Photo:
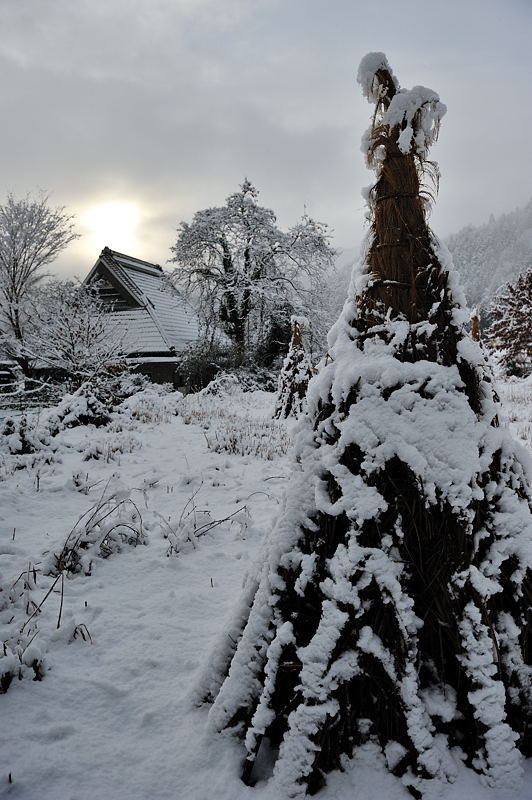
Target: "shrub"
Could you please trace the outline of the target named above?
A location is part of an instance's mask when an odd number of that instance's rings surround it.
[[[181,354],[177,369],[182,376],[183,386],[187,392],[196,392],[206,387],[221,371],[228,371],[238,368],[242,362],[241,352],[233,346],[216,343],[203,342],[189,348]]]
[[[273,420],[256,420],[229,414],[219,420],[217,425],[209,432],[205,436],[209,449],[214,452],[226,452],[237,455],[258,457],[267,460],[271,460],[286,453],[291,444],[290,436],[285,426]]]
[[[105,489],[98,502],[83,515],[68,535],[60,553],[50,553],[43,570],[47,575],[57,575],[62,572],[91,574],[92,564],[95,558],[106,558],[128,546],[136,547],[141,544],[147,544],[147,537],[139,509],[129,496],[129,492],[119,490],[109,495]]]
[[[153,384],[127,398],[118,406],[117,411],[121,414],[128,415],[133,419],[145,423],[157,423],[168,422],[171,417],[177,414],[178,405],[183,396],[180,392],[174,392],[168,384],[157,385]]]
[[[107,425],[111,420],[110,414],[112,399],[107,390],[98,384],[87,381],[80,386],[73,394],[67,394],[58,405],[48,414],[47,421],[51,434],[55,435],[62,429],[91,424],[98,427]]]
[[[24,414],[18,418],[9,418],[5,420],[4,426],[2,432],[2,444],[12,455],[28,455],[51,447],[50,437],[47,431],[35,425],[35,421]]]

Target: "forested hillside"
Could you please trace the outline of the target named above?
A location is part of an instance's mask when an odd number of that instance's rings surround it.
[[[454,263],[459,273],[469,304],[473,305],[490,300],[502,284],[512,280],[532,265],[532,199],[526,206],[496,218],[491,217],[487,224],[477,227],[468,226],[447,239],[447,244],[452,254]]]

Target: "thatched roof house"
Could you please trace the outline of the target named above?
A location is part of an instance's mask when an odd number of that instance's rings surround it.
[[[180,382],[176,370],[178,354],[199,339],[199,321],[192,308],[167,279],[160,266],[117,252],[105,247],[83,283],[88,284],[98,283],[98,294],[109,306],[110,311],[119,326],[124,348],[129,358],[138,364],[137,370],[148,375],[155,381],[170,381],[176,385]]]

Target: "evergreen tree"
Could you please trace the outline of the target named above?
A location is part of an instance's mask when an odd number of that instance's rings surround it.
[[[490,308],[491,314],[494,320],[489,330],[489,337],[495,347],[500,353],[500,360],[507,374],[522,377],[528,376],[532,369],[532,337],[530,327],[532,312],[532,268],[520,275],[514,284],[507,283],[499,292],[492,302]]]
[[[299,417],[304,408],[306,393],[309,381],[312,376],[312,364],[304,346],[301,330],[303,326],[307,324],[307,319],[292,315],[291,320],[292,334],[289,349],[280,374],[274,414],[275,418],[286,418],[290,416]]]
[[[274,756],[273,778],[280,796],[298,797],[319,790],[328,771],[341,767],[356,748],[369,740],[380,744],[389,769],[400,776],[416,798],[423,795],[427,779],[452,777],[457,768],[449,748],[460,747],[468,764],[494,785],[510,782],[519,774],[521,753],[531,754],[532,648],[531,627],[532,500],[522,451],[500,427],[488,367],[480,346],[467,334],[467,317],[448,254],[428,228],[425,217],[428,195],[420,181],[435,168],[426,159],[445,109],[435,93],[422,87],[401,90],[382,52],[364,57],[357,75],[367,98],[377,105],[365,142],[368,160],[378,179],[369,194],[371,229],[360,267],[355,269],[347,303],[330,336],[331,360],[309,386],[308,405],[285,507],[271,535],[268,556],[257,577],[250,579],[230,631],[225,632],[201,681],[199,698],[213,702],[209,717],[216,730],[230,730],[245,740],[244,781],[253,784],[255,761],[263,745]]]

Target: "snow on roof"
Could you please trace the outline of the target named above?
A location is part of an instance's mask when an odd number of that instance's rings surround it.
[[[123,337],[123,345],[126,352],[142,354],[167,353],[171,351],[180,352],[199,338],[199,321],[193,309],[174,287],[167,281],[160,266],[106,248],[102,252],[93,268],[85,280],[87,284],[98,279],[106,269],[120,287],[138,305],[123,310],[110,312],[118,325],[120,333]]]

